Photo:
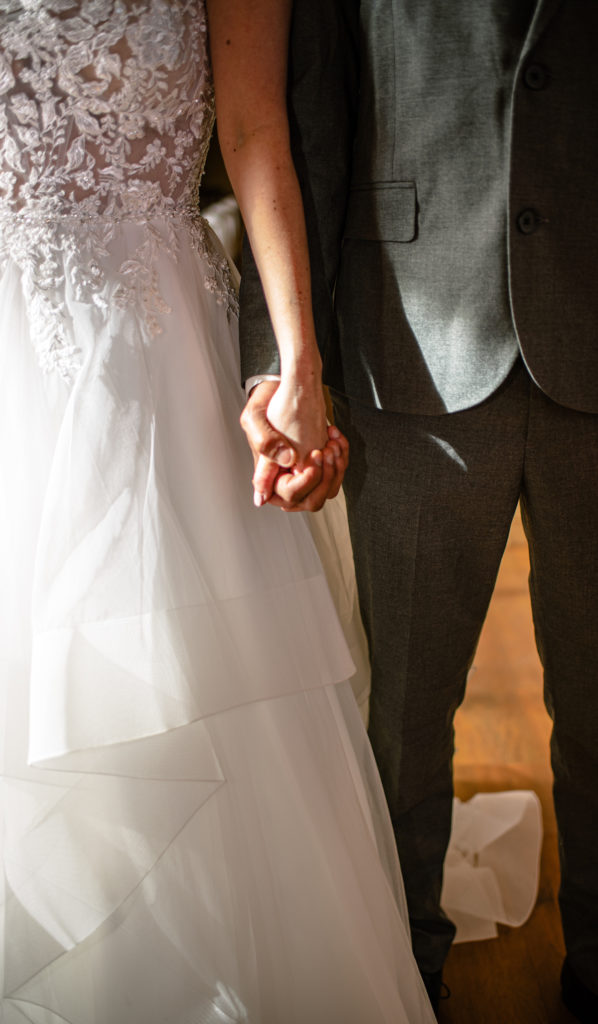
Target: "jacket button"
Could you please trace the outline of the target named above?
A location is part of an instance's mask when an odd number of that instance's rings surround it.
[[[525,84],[529,89],[536,90],[542,90],[549,84],[549,74],[546,68],[539,64],[534,63],[527,66],[524,72],[523,79]]]
[[[529,235],[535,232],[539,225],[540,220],[536,211],[530,208],[522,211],[517,217],[517,226],[520,232],[526,235]]]

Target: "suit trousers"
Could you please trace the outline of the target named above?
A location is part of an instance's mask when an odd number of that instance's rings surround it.
[[[450,833],[452,802],[453,718],[460,704],[516,507],[520,499],[531,562],[530,587],[537,646],[544,667],[545,703],[553,721],[551,749],[561,862],[560,906],[568,955],[574,970],[590,989],[598,993],[598,415],[578,412],[554,403],[537,388],[520,359],[503,385],[483,403],[468,410],[434,417],[380,411],[333,394],[336,421],[350,441],[350,462],[345,487],[362,613],[369,641],[372,666],[370,736],[390,808],[405,882],[415,955],[422,972],[440,971],[455,931],[439,907],[443,861]]]

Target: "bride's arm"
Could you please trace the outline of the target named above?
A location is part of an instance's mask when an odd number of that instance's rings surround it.
[[[290,149],[286,99],[288,39],[292,0],[208,0],[210,44],[215,86],[218,133],[224,161],[243,216],[262,283],[280,354],[281,383],[268,407],[268,420],[291,441],[302,462],[313,449],[321,449],[327,441],[326,416],[321,377],[321,361],[313,323],[308,249],[301,196]]]

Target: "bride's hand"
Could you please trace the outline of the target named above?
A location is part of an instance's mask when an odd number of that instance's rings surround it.
[[[301,467],[309,455],[316,449],[321,450],[325,447],[328,438],[325,400],[321,382],[318,377],[312,378],[306,383],[293,376],[283,377],[268,405],[267,416],[271,425],[288,439],[297,453],[298,458],[297,465]]]

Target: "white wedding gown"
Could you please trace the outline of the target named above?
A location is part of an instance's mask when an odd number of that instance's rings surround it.
[[[0,645],[2,752],[1,1021],[5,1024],[401,1024],[434,1020],[410,951],[399,869],[379,780],[347,678],[353,669],[308,529],[302,518],[251,506],[250,457],[237,422],[242,402],[237,361],[234,281],[221,250],[197,210],[197,185],[214,119],[205,12],[200,0],[0,0]]]

